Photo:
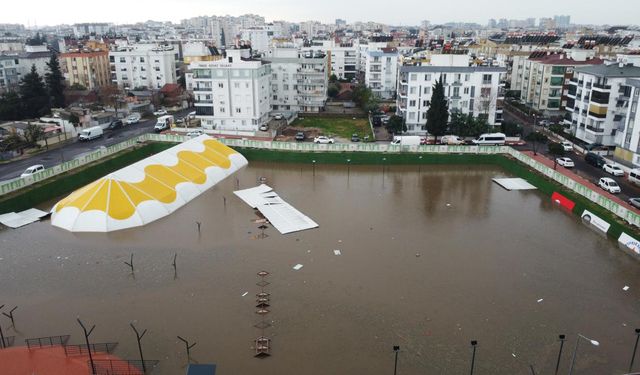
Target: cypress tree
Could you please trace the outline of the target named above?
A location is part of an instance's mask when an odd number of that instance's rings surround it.
[[[58,108],[63,108],[65,104],[64,89],[64,78],[60,68],[59,61],[56,54],[52,54],[50,60],[47,64],[49,71],[45,75],[45,81],[49,97],[51,102],[50,103],[51,107]]]
[[[37,118],[49,113],[49,100],[46,88],[41,76],[37,73],[35,64],[31,67],[31,71],[22,78],[19,89],[22,102],[23,114],[24,118]]]
[[[427,112],[427,121],[426,126],[429,133],[435,136],[436,144],[438,136],[444,135],[447,129],[449,114],[447,101],[444,94],[444,89],[441,77],[433,87],[433,91],[429,108]]]

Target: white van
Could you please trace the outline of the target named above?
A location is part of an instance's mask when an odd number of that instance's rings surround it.
[[[506,141],[506,136],[502,133],[489,133],[481,135],[476,139],[471,142],[476,145],[504,145]]]
[[[391,145],[408,146],[419,146],[421,143],[421,137],[419,136],[394,136],[392,142],[391,140]]]
[[[636,168],[637,169],[633,169],[629,172],[628,177],[629,182],[636,184],[636,185],[640,185],[640,169]]]
[[[174,116],[172,115],[164,115],[166,116],[161,116],[157,118],[157,122],[155,126],[154,127],[154,132],[158,133],[163,131],[165,130],[169,130],[174,123]]]
[[[101,126],[96,126],[82,130],[78,137],[80,142],[81,141],[88,141],[101,137],[103,134],[103,130]]]

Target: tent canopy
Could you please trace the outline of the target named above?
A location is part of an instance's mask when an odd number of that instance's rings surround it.
[[[52,225],[76,232],[106,232],[144,225],[150,222],[170,214],[225,178],[248,164],[247,160],[239,153],[206,135],[202,135],[152,156],[112,173],[77,190],[56,204],[52,210]]]

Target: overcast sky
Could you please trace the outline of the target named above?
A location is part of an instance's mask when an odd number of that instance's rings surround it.
[[[373,21],[395,25],[417,25],[422,20],[428,20],[435,24],[450,21],[465,21],[486,24],[489,18],[512,18],[519,19],[531,17],[537,18],[563,14],[571,15],[573,23],[588,24],[640,24],[640,1],[636,0],[443,0],[395,0],[391,1],[361,0],[320,0],[312,1],[290,0],[110,0],[106,1],[84,0],[28,0],[23,1],[13,1],[0,12],[0,23],[21,23],[27,25],[52,25],[65,23],[98,22],[129,23],[152,20],[177,22],[181,19],[202,15],[240,15],[250,13],[262,15],[269,21],[278,20],[297,21],[316,20],[327,23],[339,18],[345,19],[349,22],[362,21]]]

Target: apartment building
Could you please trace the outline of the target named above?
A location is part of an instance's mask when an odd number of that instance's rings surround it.
[[[358,48],[352,44],[340,44],[333,41],[315,41],[311,47],[303,47],[302,51],[306,53],[317,53],[319,52],[327,55],[328,60],[329,76],[333,74],[339,79],[351,79],[355,78],[360,70],[360,59],[358,55]]]
[[[223,59],[209,62],[201,61],[190,64],[189,68],[191,72],[188,85],[193,88],[195,100],[196,116],[200,119],[203,128],[219,134],[244,135],[254,135],[259,126],[268,122],[270,109],[270,80],[272,71],[270,62],[251,59],[249,49],[227,50],[227,56]]]
[[[266,25],[262,26],[258,26],[240,30],[241,39],[250,43],[253,53],[259,53],[264,54],[270,49],[272,40],[273,40],[275,34],[273,25]]]
[[[316,113],[323,110],[327,99],[328,71],[328,60],[326,55],[322,53],[306,51],[300,51],[295,48],[273,48],[266,59],[271,63],[270,96],[271,108],[275,111],[308,112]]]
[[[61,67],[66,80],[67,86],[81,85],[87,89],[93,90],[111,83],[111,79],[109,59],[109,50],[91,49],[83,48],[81,49],[69,49],[67,53],[60,54],[59,58]]]
[[[399,55],[396,48],[382,48],[381,50],[367,51],[365,62],[365,84],[372,90],[373,94],[380,98],[386,99],[390,99],[395,96],[396,90],[398,62]]]
[[[624,110],[624,99],[629,98],[628,102],[626,114],[623,121],[624,125],[624,130],[618,132],[616,141],[617,145],[614,155],[618,158],[630,162],[636,167],[640,167],[640,112],[639,108],[640,104],[640,79],[626,79],[624,92],[620,93]]]
[[[434,84],[441,78],[444,85],[445,96],[448,100],[450,113],[457,112],[478,117],[485,118],[490,125],[499,125],[502,121],[502,114],[503,86],[500,80],[506,72],[506,68],[482,66],[469,66],[469,57],[465,55],[433,55],[431,59],[431,65],[413,66],[404,66],[400,67],[398,82],[397,115],[402,116],[406,122],[409,134],[426,135],[426,121]]]
[[[161,88],[166,84],[176,83],[176,69],[177,49],[173,46],[161,46],[153,44],[137,44],[133,45],[115,45],[109,53],[110,71],[111,82],[123,88],[128,89],[140,88],[157,89]]]
[[[36,71],[42,78],[49,70],[47,64],[50,60],[52,53],[47,49],[46,45],[38,46],[28,46],[27,44],[22,52],[17,52],[5,54],[0,54],[0,93],[10,90],[14,90],[18,88],[21,78],[31,71],[32,66],[36,66]]]
[[[630,99],[635,93],[635,86],[629,85],[628,81],[640,79],[640,67],[620,63],[616,64],[591,66],[577,68],[568,91],[568,101],[566,109],[570,116],[565,117],[565,123],[570,124],[572,133],[578,138],[590,144],[600,144],[606,146],[613,146],[620,145],[624,148],[632,148],[631,143],[634,131],[629,128]]]
[[[526,59],[515,58],[514,63],[514,73],[512,73],[511,90],[520,90],[520,96],[523,101],[536,110],[551,113],[564,110],[567,101],[566,92],[568,90],[569,80],[573,75],[574,69],[579,66],[588,66],[604,64],[603,60],[593,57],[593,51],[585,50],[574,50],[569,53],[544,51],[534,52]]]

